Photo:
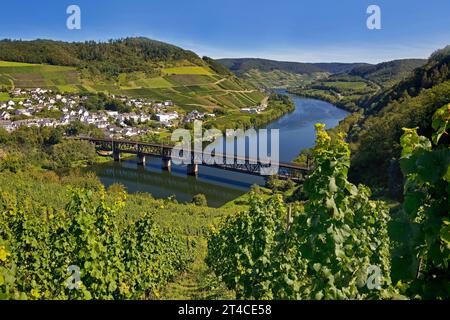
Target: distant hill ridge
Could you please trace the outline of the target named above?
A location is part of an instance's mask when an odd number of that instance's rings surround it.
[[[324,72],[331,73],[336,73],[347,72],[357,67],[370,66],[370,64],[362,63],[311,63],[291,62],[254,58],[239,58],[235,59],[226,58],[216,60],[221,63],[232,71],[239,75],[240,75],[253,69],[257,69],[266,72],[277,70],[300,74],[308,74]]]
[[[357,63],[308,63],[277,61],[264,59],[250,58],[244,58],[240,59],[218,59],[217,61],[229,69],[237,75],[252,83],[257,86],[270,87],[291,87],[304,86],[317,81],[322,81],[325,77],[342,76],[346,76],[357,77],[372,81],[383,87],[389,87],[406,77],[413,70],[424,65],[427,61],[423,59],[407,59],[384,62],[379,64]]]

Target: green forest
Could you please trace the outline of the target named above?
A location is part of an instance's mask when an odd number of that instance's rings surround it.
[[[157,67],[159,63],[175,62],[184,60],[195,65],[201,65],[202,61],[195,53],[187,51],[172,45],[144,38],[125,38],[127,39],[113,40],[102,43],[92,41],[81,43],[71,43],[47,40],[24,41],[6,40],[0,41],[0,60],[37,64],[44,64],[85,68],[89,69],[93,72],[99,72],[111,75],[136,71],[153,72]]]

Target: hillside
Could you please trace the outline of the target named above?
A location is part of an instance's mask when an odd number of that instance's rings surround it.
[[[289,62],[269,60],[265,59],[246,58],[240,59],[219,59],[217,61],[239,76],[259,87],[276,88],[284,88],[309,84],[315,80],[323,78],[330,74],[345,72],[349,71],[356,67],[366,66],[366,64],[354,63],[311,63]]]
[[[259,104],[265,96],[249,83],[234,76],[228,70],[207,57],[202,59],[195,54],[172,45],[144,38],[128,38],[101,43],[92,42],[78,43],[70,43],[48,40],[20,41],[2,40],[0,44],[0,87],[8,88],[15,87],[25,88],[36,87],[49,88],[64,92],[105,92],[140,97],[144,96],[158,100],[171,100],[187,110],[197,109],[202,110],[211,110],[218,107],[229,109],[238,109]]]
[[[327,101],[347,110],[355,111],[362,107],[367,108],[372,98],[377,96],[381,92],[392,87],[409,76],[411,72],[425,64],[427,60],[419,59],[406,59],[402,60],[396,60],[373,65],[363,65],[357,66],[348,71],[330,75],[324,79],[318,79],[307,85],[298,85],[294,88],[290,88],[290,92],[303,96],[317,98]]]
[[[143,38],[125,38],[127,39],[112,40],[108,42],[96,42],[92,41],[81,43],[70,43],[58,41],[46,40],[22,41],[4,40],[0,42],[0,60],[40,64],[81,67],[88,67],[111,75],[123,72],[143,71],[148,72],[155,72],[158,68],[158,63],[166,64],[171,63],[176,64],[184,61],[184,64],[202,65],[201,59],[194,53],[172,45],[149,39]]]
[[[395,60],[374,65],[363,66],[357,67],[347,73],[354,76],[359,76],[363,78],[374,82],[383,87],[389,87],[395,84],[399,81],[404,79],[415,69],[421,67],[426,64],[427,60],[423,59],[404,59],[400,60]]]
[[[436,110],[450,103],[450,49],[446,48],[433,54],[424,66],[417,69],[408,77],[391,88],[382,91],[367,102],[365,106],[366,110],[362,118],[352,126],[349,137],[353,151],[351,177],[356,181],[383,188],[389,191],[391,196],[401,197],[402,191],[399,183],[402,179],[399,165],[400,149],[399,139],[403,133],[403,128],[419,128],[420,134],[431,137],[433,131],[431,119]]]
[[[353,68],[367,65],[368,64],[354,63],[312,63],[290,62],[269,60],[265,59],[249,58],[241,58],[239,59],[218,59],[217,61],[224,65],[232,71],[239,75],[254,69],[266,72],[277,70],[284,71],[291,73],[300,74],[327,73],[336,73],[347,72],[353,69]]]

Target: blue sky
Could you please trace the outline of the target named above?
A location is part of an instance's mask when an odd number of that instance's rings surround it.
[[[290,61],[319,62],[378,62],[400,58],[427,57],[435,50],[450,44],[450,0],[444,0],[294,0],[129,0],[125,1],[109,0],[57,0],[31,0],[26,1],[3,1],[0,14],[0,38],[30,39],[43,38],[73,41],[100,40],[131,36],[143,36],[175,44],[213,58],[232,57],[257,57]],[[69,31],[66,27],[66,8],[72,4],[79,5],[82,11],[82,29]],[[367,15],[366,10],[370,4],[380,5],[382,15],[382,30],[369,30],[366,26]]]

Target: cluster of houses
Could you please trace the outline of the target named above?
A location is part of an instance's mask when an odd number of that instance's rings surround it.
[[[0,128],[3,128],[10,132],[14,131],[23,126],[32,127],[55,127],[59,125],[59,121],[54,119],[46,118],[38,118],[34,119],[27,119],[14,121],[4,120],[0,120]]]
[[[202,113],[196,110],[194,110],[185,115],[185,116],[183,120],[184,123],[190,123],[195,121],[196,120],[203,120],[207,118],[214,118],[217,116],[213,113],[208,114],[206,113]]]
[[[10,101],[0,101],[0,127],[12,132],[23,126],[51,127],[66,126],[76,121],[93,126],[104,131],[106,136],[115,137],[130,137],[144,134],[154,127],[173,127],[183,123],[189,123],[199,120],[211,119],[217,116],[213,113],[204,113],[194,110],[182,116],[174,110],[172,101],[157,102],[147,99],[140,99],[121,96],[110,96],[121,101],[133,111],[125,113],[116,111],[103,110],[97,111],[89,111],[85,106],[85,101],[90,97],[76,94],[60,94],[52,92],[52,90],[36,88],[27,90],[17,89],[9,93]],[[258,106],[240,109],[242,113],[259,114],[267,108],[267,103]],[[50,118],[48,111],[56,111]],[[144,125],[151,122],[152,125]]]
[[[120,136],[129,137],[145,133],[148,129],[140,128],[134,124],[142,124],[152,121],[157,121],[161,126],[172,127],[181,116],[175,111],[170,112],[166,109],[173,106],[173,102],[169,101],[155,103],[154,101],[143,99],[131,99],[123,96],[113,98],[120,100],[132,108],[136,112],[122,113],[115,111],[110,111],[104,110],[92,112],[87,110],[83,103],[89,97],[72,94],[57,94],[49,90],[37,88],[25,90],[17,89],[10,93],[11,98],[10,101],[0,102],[0,126],[10,132],[15,130],[22,126],[55,127],[68,125],[75,121],[79,121],[85,124],[92,125],[104,131],[107,136]],[[61,115],[60,119],[46,118],[39,115],[43,110],[48,111],[59,111]]]

